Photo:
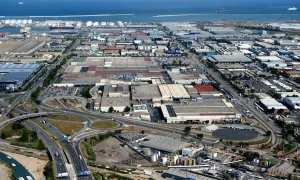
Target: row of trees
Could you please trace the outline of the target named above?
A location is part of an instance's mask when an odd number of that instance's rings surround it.
[[[111,106],[108,110],[109,113],[113,113],[115,111],[113,107]],[[126,106],[124,110],[124,112],[128,112],[132,109],[128,106]]]

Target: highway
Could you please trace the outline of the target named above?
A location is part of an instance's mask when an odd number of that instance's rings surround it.
[[[63,156],[60,152],[59,148],[58,148],[53,140],[43,131],[39,129],[36,125],[29,121],[23,121],[22,123],[28,127],[30,129],[37,132],[37,133],[40,139],[41,138],[48,150],[51,155],[52,158],[55,166],[55,172],[58,173],[63,173],[67,172],[66,166],[62,156]],[[64,179],[70,179],[68,178],[61,178]]]
[[[74,144],[71,142],[63,141],[62,139],[64,135],[64,134],[60,132],[57,128],[48,123],[41,123],[44,119],[38,118],[34,120],[36,123],[40,123],[40,125],[44,128],[54,136],[60,141],[63,146],[62,148],[65,150],[68,155],[67,155],[70,162],[73,166],[75,175],[77,175],[82,171],[88,171],[87,165],[86,164],[83,158],[80,159],[79,157],[83,157],[83,156],[80,151],[76,151]],[[91,176],[85,176],[83,177],[77,177],[77,179],[84,180],[92,179],[91,178]]]

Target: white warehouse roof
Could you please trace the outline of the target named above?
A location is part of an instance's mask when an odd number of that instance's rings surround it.
[[[261,99],[260,102],[268,109],[272,109],[274,108],[276,110],[282,109],[286,109],[288,108],[274,99],[273,98],[269,98],[267,99]]]

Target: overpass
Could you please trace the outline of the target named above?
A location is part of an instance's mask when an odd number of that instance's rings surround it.
[[[35,113],[22,115],[17,117],[2,121],[1,123],[0,121],[0,129],[1,129],[7,125],[12,122],[26,120],[33,118],[37,118],[46,116],[54,114],[63,114],[60,112],[42,112],[38,113]]]

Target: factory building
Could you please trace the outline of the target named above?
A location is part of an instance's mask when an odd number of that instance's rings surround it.
[[[0,89],[1,91],[5,91],[12,92],[22,87],[33,75],[36,72],[41,68],[41,64],[0,64]]]
[[[158,85],[160,92],[162,96],[162,100],[165,101],[173,101],[175,99],[189,99],[190,97],[189,93],[186,90],[183,85],[179,84],[162,84]]]
[[[284,98],[283,99],[283,103],[284,103],[293,109],[300,109],[300,97],[286,97]]]
[[[266,112],[276,113],[277,112],[280,110],[284,111],[288,111],[288,108],[274,99],[272,98],[268,98],[266,99],[260,99],[259,104],[264,110]],[[274,112],[270,112],[272,111],[274,110]]]
[[[148,85],[135,85],[131,86],[131,92],[132,100],[145,101],[152,100],[150,101],[156,102],[161,101],[162,96],[161,95],[160,91],[157,85],[150,84]]]
[[[201,123],[205,122],[207,123],[211,123],[215,121],[236,121],[240,120],[241,116],[230,102],[228,102],[224,99],[201,99],[194,102],[182,101],[182,103],[169,105],[162,105],[161,108],[164,117],[167,121],[167,123],[177,123],[192,122]]]
[[[117,85],[108,85],[104,87],[100,110],[103,112],[109,112],[109,109],[112,107],[115,112],[124,112],[124,111],[127,106],[130,107],[130,99],[129,86],[126,84],[121,84]]]

